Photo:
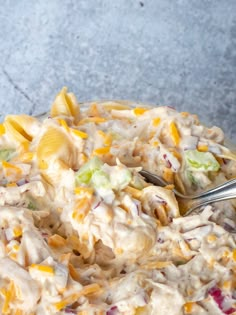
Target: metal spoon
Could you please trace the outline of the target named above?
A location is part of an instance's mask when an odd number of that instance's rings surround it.
[[[211,203],[226,200],[232,199],[236,198],[236,179],[231,180],[226,182],[209,190],[204,192],[197,195],[184,195],[175,189],[173,191],[177,197],[179,203],[180,209],[184,216],[191,214],[195,210],[201,207]],[[151,173],[145,170],[138,172],[149,182],[155,185],[165,186],[169,184],[164,180],[158,176]],[[197,212],[201,212],[200,208]]]

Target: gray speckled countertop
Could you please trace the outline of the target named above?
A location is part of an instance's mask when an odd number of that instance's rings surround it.
[[[138,100],[150,103],[171,105],[180,110],[198,113],[203,122],[210,125],[220,125],[231,140],[236,141],[236,0],[168,0],[129,0],[67,0],[39,0],[35,1],[19,0],[5,0],[0,9],[0,114],[21,112],[38,113],[47,110],[57,92],[65,85],[77,95],[79,100],[102,99],[113,98]]]

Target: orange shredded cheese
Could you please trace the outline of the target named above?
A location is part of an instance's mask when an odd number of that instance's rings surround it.
[[[93,150],[93,155],[101,155],[106,154],[110,152],[110,147],[103,147],[99,148]]]
[[[73,219],[79,223],[81,223],[85,217],[86,216],[85,213],[81,212],[79,213],[78,211],[74,210],[72,213],[72,219]]]
[[[89,116],[99,116],[100,114],[96,103],[95,103],[91,104],[91,105],[89,109]]]
[[[159,144],[160,143],[156,140],[155,140],[151,142],[151,145],[156,148]]]
[[[222,254],[222,257],[225,258],[229,258],[230,254],[229,250],[225,250]]]
[[[83,139],[87,139],[88,138],[88,134],[84,132],[77,129],[70,128],[71,132],[76,136]]]
[[[171,138],[173,142],[177,147],[180,141],[180,137],[179,132],[175,123],[172,121],[170,124],[170,132]]]
[[[0,289],[0,293],[4,296],[5,299],[2,308],[2,315],[9,314],[10,308],[10,304],[13,299],[14,299],[15,295],[15,290],[14,283],[15,282],[11,281],[8,290],[4,289],[5,288]]]
[[[104,145],[109,146],[110,146],[112,142],[112,138],[110,134],[107,134],[102,131],[103,130],[98,130],[98,134],[103,138],[103,141]]]
[[[84,286],[84,288],[80,291],[69,296],[65,298],[61,301],[54,304],[55,308],[59,311],[64,308],[68,305],[72,304],[77,301],[79,297],[90,294],[94,293],[100,289],[100,286],[97,284],[89,284],[91,285]]]
[[[127,186],[124,190],[125,192],[129,194],[136,199],[140,200],[138,199],[140,199],[142,195],[142,191],[130,186]]]
[[[184,304],[184,312],[187,314],[191,314],[193,309],[194,302],[188,302]]]
[[[7,183],[6,187],[17,187],[17,184],[14,182],[10,182],[12,183]]]
[[[225,289],[230,290],[232,286],[232,281],[228,280],[226,280],[225,282],[224,280],[222,287]]]
[[[152,124],[155,128],[156,127],[160,124],[161,121],[160,117],[157,117],[152,120]]]
[[[35,153],[33,152],[24,152],[18,156],[19,160],[20,160],[25,163],[31,162],[35,155]]]
[[[180,153],[174,148],[169,148],[168,150],[172,153],[174,157],[176,157],[180,162],[182,159],[182,157]]]
[[[207,240],[209,243],[214,242],[218,239],[217,238],[215,234],[211,234],[207,236]]]
[[[48,239],[48,245],[52,247],[58,248],[62,247],[66,245],[66,240],[64,238],[57,234],[55,234],[51,236]]]
[[[88,198],[81,198],[83,199],[78,199],[75,204],[75,207],[72,213],[72,218],[78,222],[81,223],[90,210],[90,203]]]
[[[207,145],[203,144],[202,145],[198,145],[197,147],[198,151],[203,152],[207,152],[208,150],[209,149]]]
[[[14,244],[12,248],[14,249],[12,250],[18,251],[20,247],[20,246],[16,244],[15,245]]]
[[[14,237],[18,237],[22,236],[22,231],[21,227],[17,227],[13,228],[13,231]]]
[[[16,260],[17,258],[17,253],[12,253],[14,252],[10,253],[9,257],[13,260]]]
[[[29,146],[30,142],[28,141],[24,141],[20,143],[20,152],[23,153],[30,151],[29,150]]]
[[[121,248],[116,248],[115,250],[115,254],[119,255],[123,254],[124,250]]]
[[[217,161],[220,165],[224,165],[224,163],[223,158],[216,156],[214,156]]]
[[[133,110],[133,111],[136,116],[141,116],[142,115],[147,111],[149,110],[146,108],[140,108],[138,107]]]
[[[53,267],[47,265],[31,264],[29,268],[35,269],[41,272],[47,273],[51,275],[54,275],[54,271]]]
[[[2,161],[2,164],[3,168],[8,169],[14,170],[15,172],[20,173],[23,171],[18,167],[13,164],[6,162],[7,161]]]
[[[2,161],[2,166],[5,173],[6,178],[7,177],[11,177],[12,175],[15,179],[19,179],[19,177],[22,173],[22,172],[21,168],[20,168],[13,164],[9,163],[5,161]]]
[[[77,187],[74,189],[74,193],[77,195],[80,195],[88,197],[91,197],[92,196],[94,191],[92,187],[85,187],[79,186],[81,187]]]
[[[172,183],[174,178],[174,174],[172,170],[169,168],[165,167],[163,171],[163,176],[164,180],[168,182],[168,183]]]
[[[168,185],[167,184],[164,188],[169,190],[173,190],[174,189],[174,185],[172,184]]]
[[[42,170],[46,170],[48,168],[48,164],[45,160],[41,159],[37,162],[39,163],[39,168]]]
[[[61,127],[62,126],[66,132],[69,132],[69,127],[67,123],[64,119],[59,118],[58,121]]]
[[[83,164],[87,162],[88,161],[88,157],[83,153],[80,153],[78,157],[78,159],[81,165],[82,164]]]
[[[80,275],[79,274],[71,263],[69,263],[68,266],[69,272],[71,277],[76,281],[80,281],[81,279]]]

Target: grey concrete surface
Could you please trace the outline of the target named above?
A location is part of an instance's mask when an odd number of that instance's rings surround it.
[[[229,138],[236,143],[236,0],[230,0],[77,0],[39,0],[35,1],[25,0],[1,0],[0,14],[0,114],[24,112],[35,114],[48,109],[56,93],[65,85],[77,95],[79,100],[116,98],[138,100],[150,103],[171,105],[182,111],[190,111],[198,114],[205,124],[221,126]]]

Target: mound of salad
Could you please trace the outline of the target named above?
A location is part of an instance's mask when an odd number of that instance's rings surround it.
[[[0,315],[119,315],[207,315],[236,314],[236,199],[206,205],[201,212],[183,216],[184,212],[172,191],[174,186],[184,194],[196,194],[236,177],[236,154],[225,145],[223,131],[216,127],[208,128],[200,123],[197,116],[165,106],[151,107],[121,102],[97,102],[80,105],[73,94],[63,88],[56,98],[48,115],[43,118],[24,115],[7,115],[0,127]],[[162,177],[169,184],[165,187],[155,186],[146,182],[139,172],[144,169]]]

